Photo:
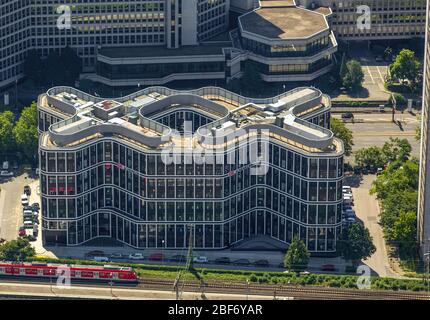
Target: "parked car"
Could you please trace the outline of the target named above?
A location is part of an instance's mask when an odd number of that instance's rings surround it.
[[[258,260],[254,262],[255,267],[256,266],[263,267],[269,267],[269,262],[267,260],[263,259],[259,260]]]
[[[154,253],[150,255],[149,258],[150,261],[163,261],[165,259],[164,254],[160,253]]]
[[[342,119],[353,119],[354,117],[353,113],[351,112],[348,112],[344,113],[341,115]]]
[[[354,174],[358,175],[362,173],[362,168],[358,166],[355,166],[353,169]]]
[[[14,175],[14,173],[12,172],[10,172],[6,170],[2,170],[1,172],[0,170],[0,176],[3,177],[10,177]]]
[[[218,257],[220,258],[216,258],[215,261],[216,264],[230,264],[231,262],[229,257]]]
[[[25,187],[24,185],[24,194],[26,194],[28,196],[32,195],[31,194],[31,190],[30,186],[26,185]]]
[[[26,235],[26,232],[25,229],[26,231],[25,227],[21,226],[19,229],[19,233],[18,231],[19,236],[21,236],[21,237]]]
[[[34,225],[32,220],[25,220],[23,224],[25,229],[32,229]]]
[[[381,175],[379,174],[383,173],[383,168],[377,168],[376,176],[377,175]]]
[[[209,262],[206,256],[198,256],[193,258],[193,262],[198,263],[207,263]]]
[[[356,215],[355,211],[351,209],[348,209],[344,211],[345,215],[347,216],[345,217],[355,217]]]
[[[350,186],[346,185],[342,186],[342,192],[345,193],[352,193],[352,190]]]
[[[8,161],[4,161],[2,165],[2,169],[5,170],[9,170],[9,162]]]
[[[106,255],[105,254],[103,251],[99,250],[95,250],[93,251],[88,252],[84,255],[87,257],[102,256]]]
[[[29,202],[28,198],[26,194],[22,194],[21,197],[21,203],[23,206],[27,206],[29,203]]]
[[[38,228],[38,224],[35,224],[33,227],[33,236],[34,234],[37,238],[38,235],[38,231],[39,233]]]
[[[130,254],[128,257],[129,259],[134,260],[143,260],[144,258],[143,254],[141,253],[132,253],[134,254]]]
[[[37,240],[37,238],[38,237],[34,236],[34,234],[30,234],[25,237],[29,240],[28,241],[32,242]]]
[[[124,255],[120,253],[112,253],[110,256],[111,259],[123,259],[124,257]]]
[[[39,212],[40,208],[40,207],[39,203],[33,203],[31,206],[32,210],[38,212]]]
[[[109,262],[109,258],[105,256],[94,256],[93,259],[94,261],[99,262]]]
[[[17,162],[14,162],[12,166],[13,171],[14,170],[18,170],[19,168],[19,166]]]
[[[332,264],[326,264],[322,266],[321,269],[323,271],[328,271],[332,272],[337,270],[336,269],[334,265]]]
[[[187,257],[183,255],[175,255],[170,258],[169,257],[169,261],[176,262],[183,262],[187,261]]]
[[[369,173],[369,169],[365,167],[363,167],[361,171],[363,175],[367,175]]]
[[[250,265],[250,261],[247,259],[239,259],[235,261],[232,263],[235,265],[247,266]]]

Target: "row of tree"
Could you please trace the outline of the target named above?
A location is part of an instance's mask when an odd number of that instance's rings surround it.
[[[50,55],[43,59],[36,50],[31,50],[29,52],[24,65],[24,72],[28,78],[32,80],[36,85],[41,86],[70,85],[74,86],[75,82],[79,77],[82,70],[82,61],[78,56],[74,50],[67,46],[62,50],[60,54],[56,52],[51,52]]]
[[[357,265],[361,260],[369,258],[376,250],[376,248],[373,243],[373,240],[368,229],[364,227],[364,225],[360,223],[354,223],[348,228],[343,228],[338,240],[336,249],[339,255],[340,256],[347,261],[351,261],[353,265]],[[284,258],[284,267],[289,270],[298,271],[306,269],[309,262],[310,254],[303,240],[302,240],[297,236],[295,236],[287,251],[287,252]]]
[[[387,164],[392,162],[399,161],[403,161],[407,160],[410,156],[412,148],[407,139],[394,138],[390,138],[390,140],[384,144],[382,148],[374,146],[358,150],[355,153],[355,161],[357,165],[369,167],[382,168]]]
[[[15,123],[15,115],[10,111],[5,111],[0,113],[0,159],[9,159],[13,155],[20,154],[23,159],[34,163],[37,161],[38,128],[37,111],[37,105],[34,101],[31,105],[23,109],[19,118]]]
[[[419,161],[410,157],[412,148],[407,139],[391,138],[382,148],[374,146],[358,150],[355,155],[356,163],[361,165],[385,168],[382,174],[377,177],[372,186],[371,193],[376,194],[381,203],[381,217],[380,222],[383,229],[386,240],[390,241],[398,245],[400,256],[405,259],[414,256],[416,245],[416,229],[419,171]]]

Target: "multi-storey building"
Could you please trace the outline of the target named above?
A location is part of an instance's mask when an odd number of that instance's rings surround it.
[[[31,43],[30,37],[31,33],[30,7],[29,5],[31,0],[2,0],[0,3],[0,88],[6,85],[14,82],[23,77],[23,62],[25,58],[26,52]]]
[[[343,144],[329,131],[331,100],[317,89],[302,87],[272,98],[254,100],[216,87],[208,87],[191,91],[177,91],[161,87],[151,87],[119,99],[98,98],[69,87],[54,87],[38,98],[40,141],[40,182],[43,242],[65,245],[79,245],[96,238],[112,238],[136,248],[186,248],[191,232],[194,248],[221,249],[261,237],[275,242],[277,247],[285,248],[296,234],[305,241],[310,251],[315,254],[334,253],[341,226],[343,161]]]
[[[430,127],[429,123],[430,119],[429,115],[430,101],[430,4],[428,4],[427,11],[426,38],[424,72],[423,99],[421,134],[420,167],[419,193],[417,223],[417,229],[418,233],[417,237],[422,254],[430,253],[430,171],[430,162],[429,133]]]
[[[404,39],[418,37],[423,37],[425,33],[426,5],[426,0],[284,0],[285,3],[289,2],[310,9],[316,9],[322,7],[329,8],[333,13],[331,17],[333,30],[339,39],[348,40],[374,40],[397,39]],[[242,12],[255,9],[257,1],[249,0],[231,0],[231,8],[237,12]],[[364,6],[368,7],[371,20],[370,29],[359,26],[360,17],[365,17],[366,12]]]
[[[113,86],[160,85],[172,80],[195,79],[229,79],[241,76],[244,69],[243,64],[247,62],[254,64],[264,81],[270,82],[291,81],[310,81],[330,71],[332,67],[332,56],[337,50],[338,46],[334,35],[330,29],[327,17],[330,11],[320,12],[297,7],[289,2],[271,1],[262,1],[260,7],[239,17],[239,28],[231,33],[231,40],[220,39],[196,46],[183,47],[174,51],[159,47],[109,48],[100,50],[97,59],[97,73],[87,78]]]
[[[143,46],[162,46],[170,49],[190,45],[194,45],[226,30],[228,26],[229,0],[177,0],[173,1],[159,0],[132,0],[122,1],[88,0],[69,1],[51,0],[2,0],[0,7],[0,81],[0,87],[10,84],[17,78],[22,77],[24,62],[27,50],[36,49],[44,56],[55,50],[59,51],[67,46],[74,48],[83,61],[84,71],[94,71],[98,48],[106,47]]]

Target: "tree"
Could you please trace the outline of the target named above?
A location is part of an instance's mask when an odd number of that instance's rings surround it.
[[[382,152],[384,156],[386,162],[392,162],[400,160],[407,160],[410,156],[412,149],[410,144],[407,139],[393,138],[391,136],[389,141],[384,143],[384,145],[382,148]]]
[[[44,63],[41,58],[37,51],[33,49],[28,52],[26,59],[24,63],[24,72],[27,77],[28,78],[32,80],[35,84],[40,85],[44,84],[45,80],[45,76]]]
[[[13,261],[22,261],[34,256],[36,252],[27,239],[23,238],[17,238],[19,239],[3,242],[0,246],[0,260]]]
[[[377,146],[373,146],[368,148],[363,148],[359,150],[355,153],[355,162],[360,166],[369,166],[377,168],[384,167],[385,164],[384,155],[381,148],[375,147]]]
[[[349,228],[343,229],[340,236],[340,239],[337,243],[337,249],[340,255],[346,260],[351,260],[355,266],[360,260],[369,258],[376,250],[376,248],[373,243],[373,240],[370,234],[368,229],[364,227],[361,223],[353,223]]]
[[[340,79],[343,79],[345,76],[347,72],[346,59],[346,53],[343,53],[342,58],[341,64],[340,66],[339,73]]]
[[[31,105],[23,109],[20,117],[13,131],[13,135],[17,144],[21,150],[28,160],[35,161],[37,156],[38,144],[38,134],[37,105],[34,101]]]
[[[364,72],[363,74],[361,63],[356,60],[351,60],[347,62],[346,67],[346,72],[343,78],[342,77],[342,82],[344,86],[353,90],[357,90],[362,84],[364,80]]]
[[[5,111],[1,113],[0,114],[0,154],[5,155],[13,150],[15,146],[15,142],[13,138],[14,114],[10,111]]]
[[[402,252],[402,254],[411,252],[416,246],[416,238],[417,232],[416,228],[417,220],[417,216],[416,211],[410,211],[406,212],[402,211],[394,223],[393,230],[393,238],[398,242],[400,251]]]
[[[75,81],[78,79],[80,74],[82,70],[82,60],[78,56],[74,50],[68,46],[62,51],[60,57],[64,71],[64,84],[74,85]]]
[[[417,83],[418,76],[421,69],[421,64],[419,60],[415,57],[415,53],[408,49],[403,49],[397,56],[395,62],[390,65],[390,74],[400,80],[409,80],[413,84]]]
[[[302,240],[296,235],[293,240],[288,249],[284,259],[284,266],[289,270],[302,270],[306,268],[308,264],[310,255],[309,251],[307,249],[306,245],[303,240]]]
[[[346,128],[345,124],[340,120],[332,117],[331,122],[331,131],[333,132],[334,136],[342,140],[344,144],[345,155],[348,156],[351,154],[352,150],[352,146],[354,145],[353,140],[352,131]]]
[[[44,66],[46,78],[47,79],[46,84],[52,86],[64,84],[64,78],[65,80],[64,71],[64,67],[63,62],[60,57],[56,52],[51,52],[48,56],[44,61]]]

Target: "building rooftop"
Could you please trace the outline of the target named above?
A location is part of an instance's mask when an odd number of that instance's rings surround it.
[[[267,38],[284,40],[310,37],[329,28],[325,16],[319,13],[295,6],[275,6],[284,1],[262,1],[260,8],[242,16],[239,19],[242,30],[247,32],[262,36]],[[267,3],[272,3],[275,5],[271,6]]]
[[[327,111],[331,106],[330,99],[315,88],[305,87],[295,89],[272,98],[262,99],[247,98],[221,88],[209,87],[187,91],[179,91],[161,87],[150,87],[125,97],[116,99],[106,99],[95,97],[70,87],[55,87],[39,97],[38,108],[50,111],[52,107],[70,116],[65,116],[63,120],[52,125],[42,139],[42,145],[51,148],[67,146],[75,146],[106,135],[119,137],[144,148],[155,149],[168,145],[191,145],[201,148],[211,147],[207,141],[212,141],[216,137],[225,137],[226,143],[231,143],[229,133],[240,130],[242,136],[252,129],[266,129],[272,133],[271,137],[307,152],[316,153],[343,153],[342,145],[333,136],[331,131],[313,124],[303,119],[317,112]],[[176,108],[188,108],[209,116],[215,120],[202,126],[191,136],[179,136],[169,127],[153,120],[167,114]],[[186,139],[192,139],[186,143]]]

